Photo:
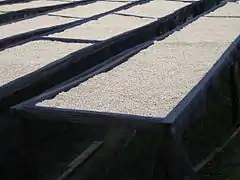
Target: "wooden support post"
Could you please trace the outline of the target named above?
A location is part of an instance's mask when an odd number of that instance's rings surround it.
[[[168,130],[165,133],[165,137],[163,141],[164,142],[160,150],[159,155],[159,162],[163,162],[166,174],[165,180],[196,180],[198,179],[196,174],[193,169],[193,167],[180,140],[180,138],[171,130],[174,129],[170,126]],[[157,179],[156,176],[154,180]]]
[[[232,119],[233,124],[238,124],[239,118],[240,117],[239,110],[239,103],[240,87],[240,79],[239,74],[240,76],[239,69],[239,64],[238,62],[234,62],[231,69],[231,78],[232,98],[232,105],[233,121]]]

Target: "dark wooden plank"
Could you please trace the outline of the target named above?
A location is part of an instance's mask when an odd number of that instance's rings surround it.
[[[32,0],[3,0],[5,1],[1,1],[0,4],[1,5],[15,4],[18,3],[26,3]]]
[[[239,111],[240,105],[240,73],[239,60],[237,61],[235,61],[232,66],[232,95],[233,111],[233,124],[238,123],[239,123],[240,117],[240,109]],[[239,55],[240,57],[240,52]]]
[[[90,111],[63,109],[56,108],[36,107],[24,107],[26,106],[16,107],[16,106],[12,108],[12,112],[18,116],[29,119],[38,119],[43,120],[60,122],[61,121],[67,122],[84,124],[99,125],[103,124],[108,125],[106,124],[117,125],[131,125],[135,126],[146,127],[157,126],[161,124],[163,119],[159,118],[145,117],[141,116],[121,114],[111,113],[96,112]]]
[[[95,153],[96,149],[97,151],[103,143],[102,141],[97,141],[99,142],[94,142],[85,150],[77,157],[67,166],[69,168],[58,178],[56,179],[59,180],[63,180],[68,178],[73,172],[77,168],[82,164],[94,153]]]
[[[191,163],[179,136],[177,135],[173,126],[172,125],[165,129],[165,134],[163,138],[163,143],[160,149],[158,156],[158,163],[161,163],[162,160],[167,174],[167,179],[172,180],[180,180],[178,179],[187,180],[196,180],[198,179],[196,173],[195,173]]]

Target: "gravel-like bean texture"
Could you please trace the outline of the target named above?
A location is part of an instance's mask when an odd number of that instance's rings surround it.
[[[173,1],[159,0],[153,0],[155,1],[151,1],[148,3],[140,6],[136,6],[132,8],[125,10],[119,12],[127,15],[140,16],[152,18],[159,18],[167,15],[182,7],[186,6],[190,4],[190,2]],[[196,1],[198,0],[194,0]]]
[[[164,41],[166,42],[173,42],[171,41],[190,43],[209,42],[217,42],[219,43],[230,42],[240,34],[240,6],[234,2],[233,3],[229,2],[224,6],[206,15],[198,20],[195,21],[185,28],[184,31],[179,31],[175,32],[173,36],[171,36]]]
[[[0,26],[0,39],[6,38],[11,36],[31,31],[42,28],[50,27],[51,26],[58,25],[71,22],[76,20],[77,19],[59,17],[44,15],[43,16],[39,16],[34,18],[28,19],[10,24]]]
[[[153,21],[154,20],[148,19],[143,19],[132,17],[128,17],[117,15],[112,14],[99,19],[99,20],[89,22],[65,31],[60,33],[56,33],[49,36],[51,37],[66,38],[80,39],[97,40],[104,40],[122,33],[126,31],[134,29],[140,27],[149,23]]]
[[[1,5],[0,7],[0,11],[4,11],[7,12],[12,11],[16,11],[24,9],[34,8],[48,6],[56,5],[61,4],[70,3],[68,2],[60,1],[56,1],[40,0],[36,0],[32,1],[23,3],[19,3],[6,5]]]
[[[51,14],[55,15],[64,16],[68,16],[78,18],[84,18],[108,11],[116,8],[126,4],[131,2],[115,2],[103,1],[99,1],[94,3],[93,3],[83,6],[79,6],[75,8],[69,9],[67,9],[60,11],[52,13]]]
[[[203,17],[180,31],[175,33],[168,38],[160,42],[157,42],[152,46],[142,51],[131,58],[126,62],[108,72],[99,74],[67,92],[60,93],[54,99],[43,101],[37,105],[44,106],[58,107],[72,109],[80,109],[105,112],[123,113],[147,116],[165,117],[179,102],[199,81],[210,69],[235,38],[239,35],[240,29],[238,18],[227,20],[225,18],[212,20],[212,18]],[[236,16],[240,13],[237,8],[234,14],[232,4],[228,4],[210,15],[218,16],[218,12],[222,15],[230,12]],[[219,34],[224,35],[224,39],[214,37]],[[223,28],[225,32],[221,32]]]
[[[0,61],[1,59],[0,68],[0,86],[20,77],[32,72],[46,65],[67,55],[91,44],[66,43],[47,41],[40,40],[38,41],[33,41],[20,46],[13,47],[0,52]]]
[[[177,44],[171,43],[158,43],[153,46],[133,57],[121,65],[106,73],[99,74],[66,93],[62,93],[60,94],[52,100],[45,101],[40,105],[59,107],[64,108],[89,110],[122,113],[149,116],[159,116],[164,117],[186,94],[201,78],[206,72],[225,49],[228,44],[223,45],[215,44],[185,44],[181,43]]]
[[[140,27],[149,23],[157,19],[157,18],[165,16],[186,5],[190,3],[175,2],[159,0],[155,0],[142,5],[138,5],[128,9],[129,10],[120,11],[115,14],[111,14],[94,21],[78,26],[60,33],[55,33],[57,34],[50,35],[51,37],[66,38],[82,39],[97,40],[104,40],[117,35],[124,32]]]
[[[96,3],[98,5],[94,5],[94,9],[91,8],[95,3],[82,6],[80,6],[73,8],[66,9],[58,12],[65,16],[63,17],[53,13],[52,14],[39,16],[34,18],[28,19],[10,24],[0,26],[0,39],[26,32],[42,28],[50,27],[56,25],[58,25],[75,21],[81,19],[80,17],[85,17],[90,16],[104,12],[111,10],[122,5],[124,3],[103,2],[99,3]],[[69,13],[64,12],[69,10]]]

